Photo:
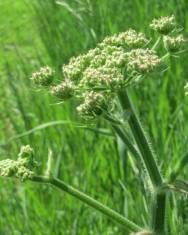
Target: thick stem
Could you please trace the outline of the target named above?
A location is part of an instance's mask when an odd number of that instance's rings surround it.
[[[167,235],[166,227],[166,223],[165,219],[166,217],[165,213],[166,209],[166,202],[167,194],[164,192],[159,192],[154,194],[152,202],[152,221],[151,227],[153,231],[154,231],[156,235]]]
[[[156,162],[152,151],[145,135],[139,120],[138,119],[136,115],[126,90],[121,90],[119,93],[119,97],[120,103],[124,111],[126,111],[130,112],[130,116],[128,120],[128,122],[132,131],[134,137],[142,156],[146,169],[153,185],[156,186],[160,186],[162,183],[162,178],[160,173]]]
[[[152,205],[152,227],[153,230],[156,235],[166,235],[166,231],[165,228],[166,224],[165,222],[166,200],[166,195],[164,191],[163,193],[159,192],[159,190],[162,186],[163,180],[156,162],[155,159],[153,152],[148,142],[146,137],[139,120],[137,117],[131,102],[127,93],[125,90],[123,90],[119,92],[119,100],[122,107],[125,112],[128,111],[130,114],[128,121],[130,127],[141,154],[142,159],[144,163],[149,176],[154,187],[154,197]]]
[[[55,178],[44,176],[35,176],[32,178],[32,182],[33,181],[41,183],[47,183],[52,185],[63,191],[64,191],[76,198],[95,209],[99,211],[110,218],[111,219],[130,230],[130,231],[137,232],[142,230],[143,229],[131,221],[127,219],[126,218],[115,211],[106,206],[94,199],[80,191],[67,184],[60,180]]]

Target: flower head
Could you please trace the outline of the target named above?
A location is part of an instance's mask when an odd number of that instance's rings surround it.
[[[116,107],[110,104],[112,104],[119,90],[139,81],[148,74],[164,67],[161,66],[165,56],[161,57],[156,53],[157,44],[161,42],[159,39],[151,49],[146,48],[147,44],[149,47],[149,41],[143,33],[137,32],[132,29],[105,38],[102,42],[97,44],[95,48],[90,50],[86,53],[70,59],[69,63],[62,66],[63,77],[64,79],[61,83],[55,86],[50,86],[50,93],[55,96],[63,100],[66,100],[73,97],[81,99],[81,103],[77,108],[78,113],[83,117],[87,118],[93,118],[98,116],[103,113],[104,110],[113,110],[109,107]],[[150,25],[154,30],[163,34],[163,39],[166,49],[171,52],[179,49],[184,40],[182,35],[175,37],[171,37],[167,34],[173,32],[176,27],[175,17],[173,15],[169,17],[162,17],[158,19],[154,19]],[[36,82],[41,83],[41,73],[37,72],[35,76]]]
[[[172,16],[162,17],[158,19],[154,19],[150,25],[151,28],[156,31],[162,34],[168,34],[174,30],[176,26],[175,16],[173,14]]]
[[[96,117],[97,116],[101,115],[106,108],[106,101],[104,95],[101,93],[92,91],[84,94],[84,96],[85,98],[83,103],[77,107],[77,111],[78,111],[80,115],[86,119],[92,119]]]
[[[152,72],[161,64],[161,60],[154,50],[146,49],[133,49],[135,50],[131,50],[128,54],[128,62],[127,67],[128,71],[131,71],[139,73],[144,74],[151,72]]]
[[[71,59],[67,65],[63,65],[62,69],[63,73],[65,76],[67,78],[71,80],[78,80],[82,74],[83,70],[88,66],[89,60],[87,56],[85,55],[79,55],[81,56],[71,58]]]
[[[120,46],[137,47],[141,47],[147,44],[148,42],[148,40],[143,33],[138,33],[134,30],[132,29],[127,30],[129,31],[124,32],[108,37],[105,38],[101,44],[103,46],[109,45],[114,46]]]
[[[48,86],[52,83],[55,72],[54,70],[53,70],[48,66],[44,67],[43,67],[37,72],[33,73],[31,79],[36,85],[43,86]]]
[[[120,71],[115,67],[109,68],[105,66],[104,66],[97,68],[97,69],[89,67],[84,71],[82,80],[80,81],[81,86],[97,87],[113,89],[114,90],[120,88],[123,84],[124,78]]]
[[[169,36],[164,36],[163,39],[164,44],[166,49],[171,52],[175,52],[179,50],[185,41],[185,40],[182,34],[179,35],[175,37]]]
[[[55,96],[63,100],[66,100],[72,97],[74,93],[75,87],[72,81],[68,79],[65,79],[63,82],[56,86],[51,87],[50,93]]]
[[[32,148],[28,145],[22,147],[17,160],[7,159],[0,161],[0,176],[7,177],[13,177],[18,178],[22,180],[31,179],[34,175],[33,169],[36,165],[36,162],[34,161],[33,154],[34,153]]]

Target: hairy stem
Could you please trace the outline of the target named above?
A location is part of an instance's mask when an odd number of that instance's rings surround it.
[[[162,178],[160,173],[152,151],[144,132],[141,125],[139,120],[136,115],[126,90],[121,90],[119,93],[119,97],[120,103],[122,107],[125,112],[127,111],[130,112],[130,116],[128,120],[128,122],[132,131],[134,137],[140,151],[144,163],[149,176],[150,176],[151,181],[154,186],[160,186],[162,183]]]
[[[166,199],[166,195],[163,191],[163,193],[159,193],[159,189],[160,189],[163,183],[163,180],[156,162],[155,159],[153,152],[149,144],[141,125],[139,120],[135,112],[132,104],[126,90],[121,90],[119,93],[119,100],[122,107],[125,112],[129,112],[130,114],[128,121],[130,127],[141,154],[142,159],[144,163],[149,176],[154,188],[154,196],[155,194],[152,204],[152,228],[156,235],[164,235],[165,233],[165,221]]]
[[[125,227],[131,231],[136,232],[140,231],[143,229],[131,221],[127,219],[126,218],[115,211],[104,205],[91,197],[69,185],[60,180],[56,178],[45,176],[35,176],[32,178],[32,182],[33,181],[41,183],[45,183],[50,184],[63,191],[66,192],[76,198],[93,208],[105,215],[107,216],[114,221]]]

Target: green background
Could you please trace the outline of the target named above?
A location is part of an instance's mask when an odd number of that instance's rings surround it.
[[[154,36],[148,26],[153,18],[175,14],[178,23],[184,28],[185,38],[188,32],[188,0],[171,0],[165,1],[155,0],[60,0],[58,5],[52,0],[0,0],[0,159],[10,158],[16,159],[21,145],[30,144],[35,150],[37,160],[40,164],[37,170],[40,174],[45,173],[47,158],[51,150],[53,155],[53,170],[58,177],[75,186],[121,213],[140,225],[146,227],[149,216],[150,218],[147,198],[149,189],[147,183],[143,185],[143,181],[147,181],[147,177],[140,173],[133,159],[129,158],[129,154],[122,156],[122,149],[118,149],[116,139],[109,126],[101,120],[88,124],[83,122],[76,114],[74,102],[61,104],[44,92],[39,91],[33,87],[29,79],[32,73],[45,65],[49,65],[60,72],[63,63],[67,63],[70,57],[78,55],[92,48],[106,36],[132,28],[146,33],[148,37]],[[13,180],[0,178],[0,235],[89,235],[103,235],[130,234],[105,217],[69,196],[51,188],[27,182],[23,183]],[[188,77],[188,52],[186,51],[177,58],[170,61],[170,69],[165,72],[164,76],[156,76],[147,79],[131,90],[132,97],[145,129],[154,147],[163,176],[168,177],[180,159],[187,152],[188,134],[188,101],[184,95],[183,88]],[[176,235],[188,235],[188,203],[186,198],[177,193],[172,198],[175,204],[174,208],[168,210],[170,233]],[[181,178],[186,179],[188,175],[186,168],[181,173]],[[98,130],[102,129],[106,130],[111,135],[101,135]],[[57,80],[62,79],[60,74]],[[57,126],[57,121],[62,121]]]

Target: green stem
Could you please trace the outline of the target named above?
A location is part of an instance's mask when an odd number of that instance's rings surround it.
[[[140,154],[130,141],[124,132],[120,127],[116,125],[113,125],[112,124],[113,128],[117,134],[121,139],[127,147],[130,152],[130,154],[131,152],[133,156],[139,161],[141,158]]]
[[[166,200],[167,194],[164,192],[158,192],[160,193],[155,193],[153,197],[152,206],[152,223],[151,227],[152,229],[155,233],[155,235],[165,235],[167,234],[166,227],[165,219],[166,217],[165,213],[166,209]]]
[[[134,137],[139,149],[144,162],[146,167],[146,169],[153,185],[154,186],[160,186],[162,183],[162,178],[160,173],[152,151],[145,135],[139,120],[138,119],[136,115],[126,90],[121,90],[118,95],[119,95],[119,100],[122,107],[124,111],[126,111],[130,112],[130,116],[128,120],[128,122],[132,131]]]
[[[160,38],[159,36],[157,40],[151,49],[153,50],[157,49],[158,46],[161,40],[161,35]]]
[[[61,190],[66,192],[76,198],[85,203],[91,207],[99,211],[110,218],[111,219],[130,230],[130,231],[137,232],[142,230],[143,229],[131,221],[127,219],[126,218],[115,211],[106,206],[94,199],[80,191],[67,184],[60,180],[52,177],[44,176],[35,176],[32,178],[32,182],[33,181],[41,183],[45,183],[50,184],[56,187]]]
[[[163,180],[156,162],[155,159],[154,155],[146,137],[139,120],[135,112],[133,107],[126,90],[121,90],[118,95],[120,103],[124,111],[128,111],[130,114],[128,121],[130,127],[141,154],[142,159],[144,163],[149,176],[154,187],[154,197],[152,205],[153,210],[152,213],[152,228],[153,230],[156,235],[162,235],[166,234],[165,230],[166,222],[165,224],[166,199],[166,195],[163,191],[163,193],[159,192],[159,190],[162,186]]]

